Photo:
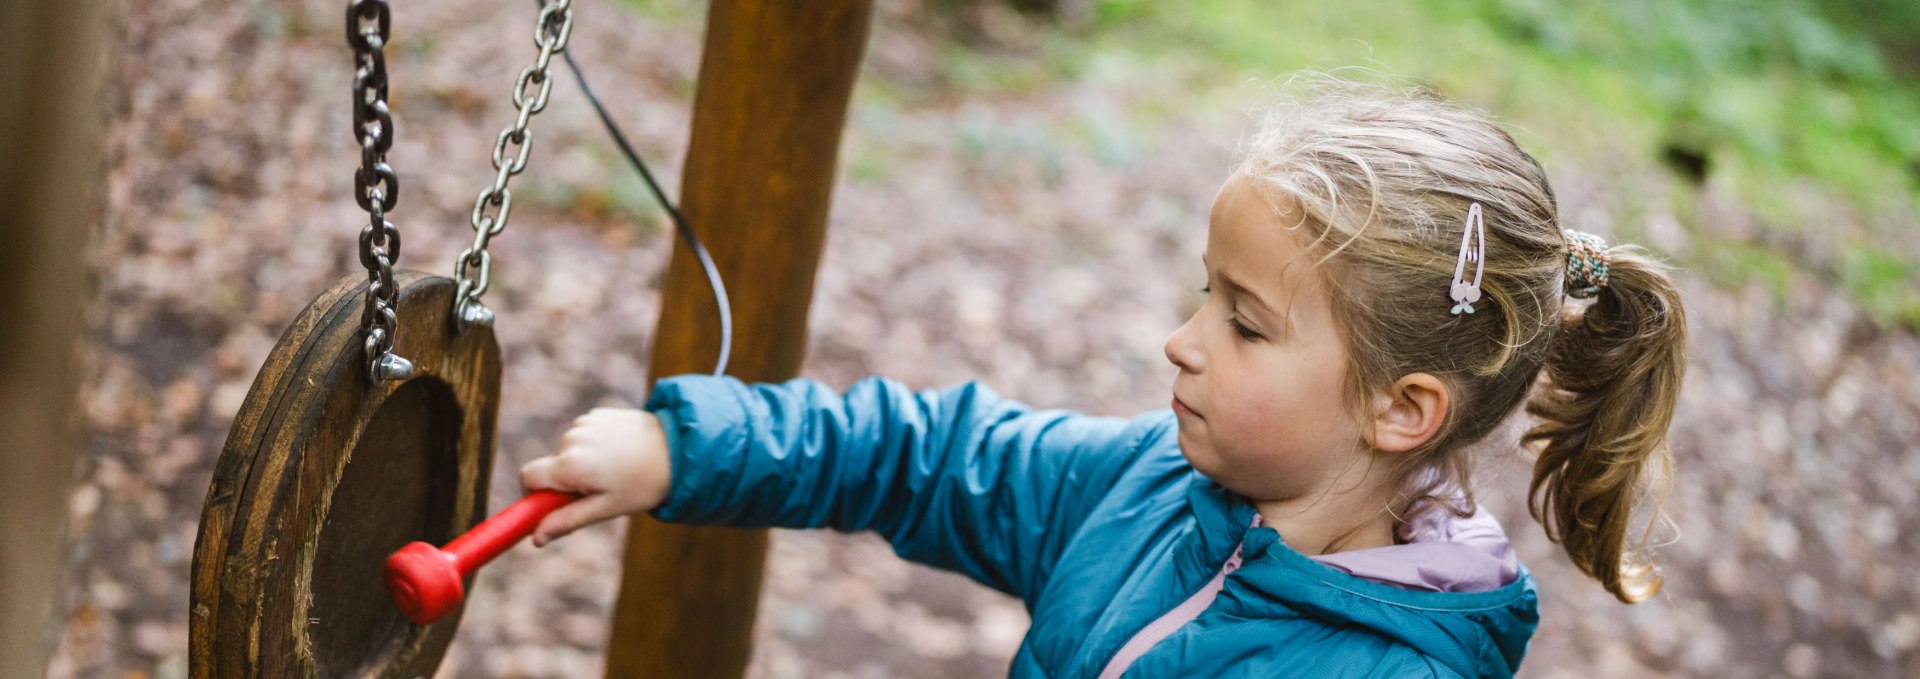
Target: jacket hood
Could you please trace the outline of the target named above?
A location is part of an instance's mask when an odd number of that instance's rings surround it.
[[[1519,562],[1496,517],[1479,506],[1471,516],[1461,517],[1435,501],[1415,506],[1397,529],[1400,544],[1313,556],[1313,560],[1363,579],[1408,589],[1450,592],[1474,592],[1494,590],[1511,583],[1518,578]]]
[[[1279,608],[1338,627],[1361,627],[1409,646],[1461,677],[1511,678],[1538,623],[1538,597],[1532,575],[1515,561],[1516,577],[1506,585],[1483,591],[1461,592],[1414,590],[1367,580],[1314,560],[1287,546],[1276,530],[1269,527],[1250,527],[1256,512],[1251,503],[1196,472],[1188,493],[1206,551],[1242,549],[1244,564],[1234,575],[1243,585],[1225,592],[1216,604],[1251,615],[1267,615]]]

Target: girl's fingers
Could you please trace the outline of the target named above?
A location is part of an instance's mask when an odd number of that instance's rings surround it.
[[[618,513],[611,510],[609,496],[603,493],[583,497],[559,508],[546,516],[536,528],[532,536],[535,547],[541,547],[582,527]]]
[[[524,490],[529,492],[539,490],[554,489],[554,470],[559,458],[552,456],[537,459],[524,465],[520,471],[520,479]]]
[[[594,474],[582,467],[587,464],[577,452],[569,456],[571,446],[564,444],[560,452],[528,463],[521,468],[521,481],[524,489],[528,491],[550,489],[584,494],[598,492],[605,489],[597,486],[597,480]]]
[[[525,491],[554,490],[579,494],[583,497],[550,513],[535,529],[533,541],[540,546],[589,524],[637,510],[643,501],[635,499],[633,487],[637,466],[625,452],[629,445],[625,439],[632,424],[628,419],[642,412],[629,409],[597,408],[575,419],[572,427],[562,436],[558,451],[552,455],[534,460],[522,466],[519,474]]]

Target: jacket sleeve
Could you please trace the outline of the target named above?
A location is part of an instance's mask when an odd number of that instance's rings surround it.
[[[645,407],[661,417],[671,449],[672,479],[668,497],[650,513],[663,521],[748,527],[831,528],[845,532],[875,530],[906,559],[963,573],[991,587],[1025,598],[1039,590],[1069,538],[1142,447],[1156,420],[1093,417],[1060,411],[1034,411],[975,383],[915,393],[895,381],[869,377],[840,394],[810,379],[748,386],[732,378],[689,375],[660,381]]]

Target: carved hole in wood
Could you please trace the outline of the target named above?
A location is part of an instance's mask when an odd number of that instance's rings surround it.
[[[386,555],[416,539],[440,545],[454,537],[449,531],[453,489],[433,480],[457,478],[457,441],[460,412],[449,388],[437,379],[410,379],[386,399],[347,461],[346,469],[334,491],[335,500],[319,538],[323,549],[315,555],[312,605],[308,618],[315,664],[322,676],[349,676],[387,662],[422,629],[404,619],[397,607],[368,604],[388,600],[382,568]],[[370,512],[356,504],[375,501],[384,511]]]

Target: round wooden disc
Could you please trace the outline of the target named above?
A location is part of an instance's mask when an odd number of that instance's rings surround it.
[[[193,677],[412,677],[432,675],[455,632],[459,611],[430,626],[417,626],[403,618],[386,593],[381,571],[386,555],[415,539],[441,545],[485,516],[502,368],[497,344],[489,328],[456,329],[452,313],[454,281],[405,270],[396,274],[399,296],[395,352],[415,363],[415,375],[404,382],[374,383],[367,377],[361,325],[367,278],[359,274],[339,281],[300,313],[269,355],[233,423],[207,494],[194,554],[190,620],[190,670]]]

